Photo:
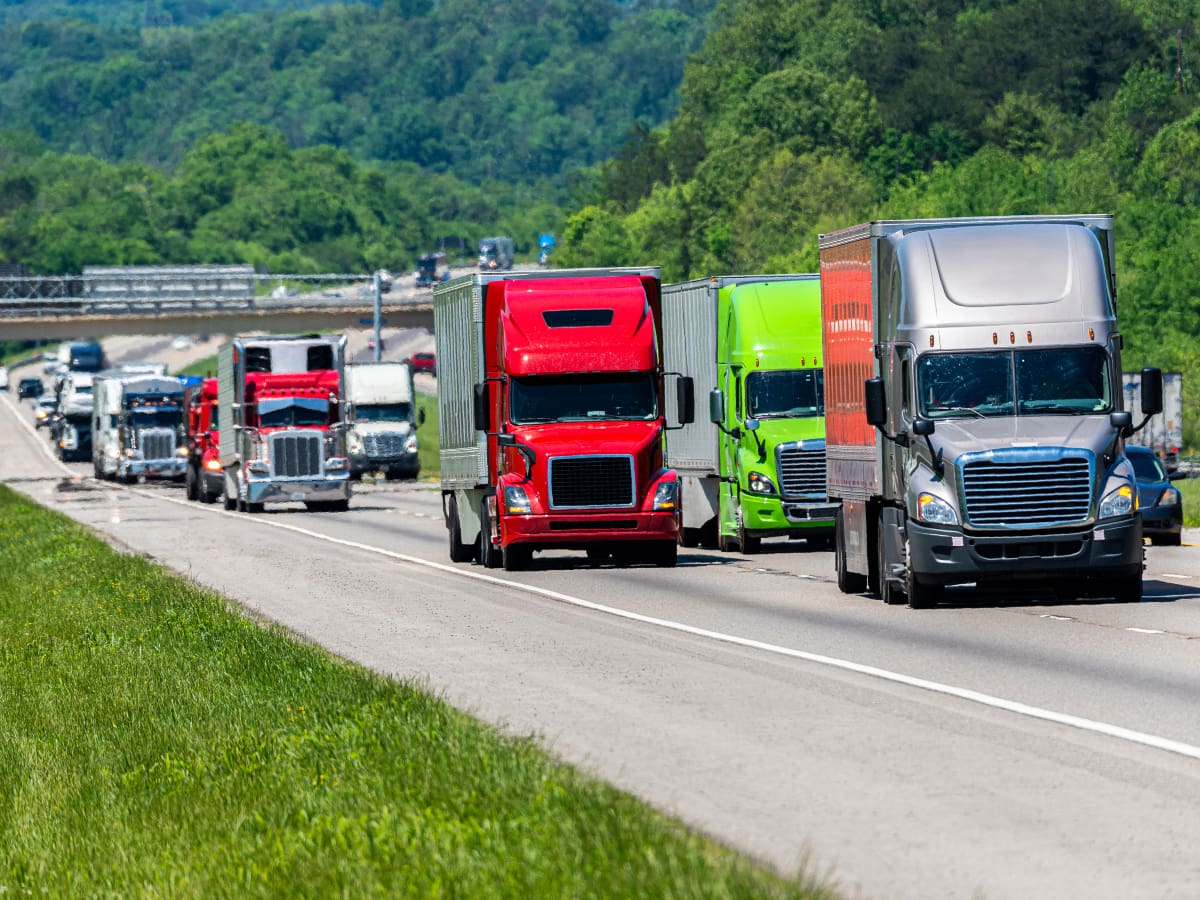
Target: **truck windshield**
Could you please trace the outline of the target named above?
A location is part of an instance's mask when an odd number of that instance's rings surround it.
[[[182,410],[178,407],[168,407],[160,406],[156,407],[134,408],[130,413],[130,422],[134,428],[167,427],[173,428],[182,424]]]
[[[823,369],[804,369],[802,370],[754,371],[745,378],[747,414],[752,418],[798,418],[824,416]]]
[[[1112,410],[1108,358],[1102,347],[1089,346],[1036,350],[925,354],[918,362],[919,413],[929,418],[974,417],[1051,414],[1060,415],[1079,415],[1108,412]]]
[[[533,424],[557,422],[603,420],[629,420],[648,421],[657,418],[657,402],[654,377],[647,374],[627,375],[576,375],[557,377],[536,377],[514,378],[511,383],[511,421],[515,424]]]
[[[407,402],[397,402],[399,403],[365,405],[361,403],[355,407],[355,416],[357,421],[361,422],[384,421],[409,421],[411,414],[411,404]]]
[[[329,401],[319,398],[292,398],[263,399],[257,403],[260,427],[318,426],[327,424],[329,415]]]

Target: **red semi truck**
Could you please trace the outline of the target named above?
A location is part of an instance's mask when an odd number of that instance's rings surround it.
[[[522,568],[537,549],[583,549],[594,562],[675,564],[679,531],[678,478],[663,461],[664,404],[661,335],[661,281],[658,269],[592,269],[474,274],[434,287],[442,496],[452,561],[478,560],[486,567]],[[681,424],[692,420],[694,402],[692,380],[673,375]]]
[[[258,513],[265,503],[300,501],[310,510],[347,510],[351,491],[345,444],[346,426],[342,394],[346,337],[314,335],[239,337],[221,346],[218,353],[218,391],[219,453],[224,476],[224,506]]]
[[[218,401],[218,379],[210,377],[185,389],[185,402],[188,456],[185,478],[187,499],[208,503],[213,503],[222,496],[224,475],[221,467],[218,437],[217,407]]]

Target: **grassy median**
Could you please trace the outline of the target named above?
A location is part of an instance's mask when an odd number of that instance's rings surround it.
[[[147,896],[694,897],[827,897],[799,876],[785,880],[613,789],[545,756],[535,740],[504,737],[419,690],[384,679],[246,618],[223,600],[140,558],[121,555],[76,524],[0,486],[0,863],[0,894]]]

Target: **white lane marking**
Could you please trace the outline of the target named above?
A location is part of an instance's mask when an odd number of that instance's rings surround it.
[[[1058,621],[1075,621],[1072,617],[1048,614],[1041,614],[1040,618],[1053,620]]]
[[[1167,633],[1161,630],[1141,628],[1139,627],[1127,627],[1122,630],[1142,634],[1164,634]]]
[[[1184,574],[1168,573],[1163,573],[1158,577],[1172,578],[1185,579],[1189,579],[1194,576]]]
[[[20,401],[14,401],[8,397],[4,397],[10,410],[19,423],[33,438],[35,442],[50,461],[58,466],[69,476],[77,478],[77,474],[50,450],[48,442],[41,439],[37,433],[36,428],[20,415]]]
[[[129,489],[131,493],[209,512],[286,530],[338,545],[366,551],[412,564],[510,589],[516,589],[579,608],[686,634],[843,670],[959,699],[1022,716],[1043,720],[1200,760],[1200,747],[1107,723],[1045,709],[972,690],[944,684],[851,661],[767,643],[646,615],[596,603],[548,589],[487,575],[354,541],[336,538],[293,525],[199,505],[193,502],[139,489]]]

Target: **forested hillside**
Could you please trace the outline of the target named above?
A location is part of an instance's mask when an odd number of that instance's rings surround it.
[[[111,27],[163,27],[196,24],[221,15],[253,12],[269,9],[295,9],[327,4],[336,0],[145,0],[21,0],[3,0],[0,4],[0,26],[16,23],[61,18],[74,18]]]
[[[563,265],[645,261],[662,265],[669,280],[723,273],[816,271],[818,233],[876,218],[1063,212],[1113,212],[1117,221],[1119,304],[1129,366],[1148,364],[1185,371],[1188,443],[1199,440],[1196,398],[1200,393],[1200,84],[1191,61],[1200,57],[1200,4],[1136,0],[1016,0],[1009,2],[822,3],[815,0],[722,0],[706,43],[687,63],[680,115],[665,127],[640,134],[595,173],[590,202],[570,219],[560,260]]]
[[[658,126],[675,112],[684,59],[699,43],[712,1],[518,0],[495,5],[466,0],[390,0],[378,6],[358,4],[324,6],[305,11],[219,18],[202,26],[181,28],[110,28],[72,19],[51,19],[0,28],[0,121],[10,128],[31,130],[57,152],[83,153],[109,160],[174,165],[199,138],[244,120],[280,129],[292,147],[332,144],[359,160],[406,161],[475,182],[490,178],[531,183],[608,159],[624,140],[632,121]]]

